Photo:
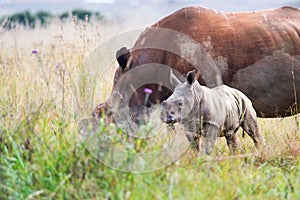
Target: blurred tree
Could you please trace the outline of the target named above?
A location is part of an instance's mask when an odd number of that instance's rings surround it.
[[[4,28],[8,28],[9,29],[13,28],[18,24],[25,26],[27,26],[31,28],[34,28],[36,24],[36,17],[29,12],[31,11],[26,11],[22,12],[19,12],[14,14],[9,17],[8,18],[7,22],[4,24]]]
[[[53,16],[50,12],[44,11],[38,11],[36,14],[37,19],[40,21],[42,27],[46,27],[50,22],[50,21],[53,17]]]
[[[2,16],[0,19],[0,27],[2,24],[2,28],[8,30],[15,28],[17,24],[21,25],[25,27],[35,28],[38,22],[39,23],[40,23],[42,27],[47,27],[47,26],[55,16],[50,13],[51,12],[45,11],[39,11],[34,14],[33,14],[29,11],[24,11],[22,12],[18,12],[9,16]],[[94,12],[87,10],[80,9],[76,9],[71,11],[66,11],[59,15],[58,16],[60,20],[64,22],[67,18],[74,16],[76,16],[78,20],[81,20],[86,21],[86,15],[89,22],[91,18],[91,17],[95,15],[95,19],[99,21],[103,19],[103,16],[98,12]]]
[[[87,10],[77,9],[72,11],[72,16],[76,16],[78,20],[85,20],[85,19],[87,15],[88,19],[89,21],[92,14],[92,12]]]
[[[60,20],[65,21],[70,15],[68,11],[67,11],[63,12],[63,13],[59,15]]]

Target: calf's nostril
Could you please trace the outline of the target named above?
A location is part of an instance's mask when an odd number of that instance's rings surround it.
[[[172,116],[168,116],[167,119],[167,123],[169,123],[174,122],[175,118]]]

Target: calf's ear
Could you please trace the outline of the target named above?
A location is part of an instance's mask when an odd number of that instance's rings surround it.
[[[126,68],[128,61],[130,57],[130,51],[125,47],[123,47],[117,51],[116,54],[116,58],[119,64],[123,71]]]
[[[172,86],[176,87],[177,85],[181,83],[179,79],[175,76],[172,70],[170,68],[170,82]]]
[[[191,85],[195,82],[196,76],[196,70],[192,70],[194,71],[189,71],[187,74],[187,82]]]

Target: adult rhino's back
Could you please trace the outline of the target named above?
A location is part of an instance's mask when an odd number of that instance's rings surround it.
[[[149,63],[157,63],[169,66],[184,74],[196,67],[202,73],[198,81],[212,87],[220,84],[218,74],[223,83],[240,90],[250,98],[259,116],[270,117],[281,115],[288,115],[294,113],[290,108],[296,103],[300,105],[300,9],[289,7],[252,12],[231,13],[219,12],[205,8],[193,6],[181,9],[162,19],[141,33],[132,49],[118,59],[120,66],[115,75],[115,83],[126,73],[135,67]],[[152,84],[147,86],[154,90],[150,103],[164,100],[172,93],[166,88]],[[130,107],[140,106],[138,102],[143,102],[145,96],[141,87],[130,100]],[[168,78],[168,71],[159,74]],[[195,51],[195,46],[199,47],[200,51]]]
[[[295,103],[293,81],[296,86],[300,85],[300,60],[298,56],[300,52],[300,9],[289,7],[284,7],[272,10],[267,10],[252,12],[230,13],[220,12],[200,7],[186,7],[160,20],[151,27],[156,28],[164,28],[179,32],[191,38],[207,51],[214,61],[221,73],[223,82],[244,92],[253,102],[254,106],[260,115],[270,117],[289,114],[289,108]],[[156,60],[151,60],[151,62],[158,62],[166,64],[182,73],[185,73],[194,67],[198,67],[202,65],[207,65],[207,60],[200,59],[192,65],[188,62],[183,61],[171,53],[164,53],[164,56],[158,56],[151,52],[141,51],[138,56],[142,58],[146,56]],[[140,48],[144,45],[147,46],[147,41],[152,42],[164,42],[164,44],[177,44],[179,49],[186,45],[185,41],[169,39],[169,35],[160,35],[153,33],[152,29],[144,31],[136,43],[133,49]],[[300,88],[296,87],[296,93],[300,94]],[[201,55],[194,54],[194,58]],[[141,41],[145,42],[141,46]],[[199,80],[204,84],[204,80]],[[156,56],[151,57],[151,54]]]
[[[289,7],[284,7],[272,10],[268,10],[252,12],[230,13],[220,12],[200,7],[193,6],[181,9],[155,23],[152,27],[156,27],[170,29],[181,33],[190,37],[211,53],[214,58],[225,58],[228,69],[223,69],[223,78],[226,83],[230,83],[232,79],[232,75],[238,70],[249,66],[262,59],[267,56],[272,55],[275,51],[280,50],[293,56],[300,55],[300,9]],[[168,38],[146,30],[137,41],[133,49],[141,47],[141,43],[146,37],[149,42],[156,40],[160,40],[167,44],[174,43],[178,43],[178,45],[185,45],[180,41],[168,41]],[[227,70],[230,73],[226,74]]]

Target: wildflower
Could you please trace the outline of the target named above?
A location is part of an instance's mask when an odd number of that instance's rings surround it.
[[[39,50],[37,49],[33,49],[32,52],[32,54],[38,54]]]
[[[152,94],[153,91],[151,89],[147,88],[145,88],[144,91],[146,94],[145,101],[144,102],[144,106],[146,106],[148,102],[150,94]]]
[[[147,88],[146,89],[145,87],[144,92],[148,94],[152,94],[153,91],[151,89]]]

